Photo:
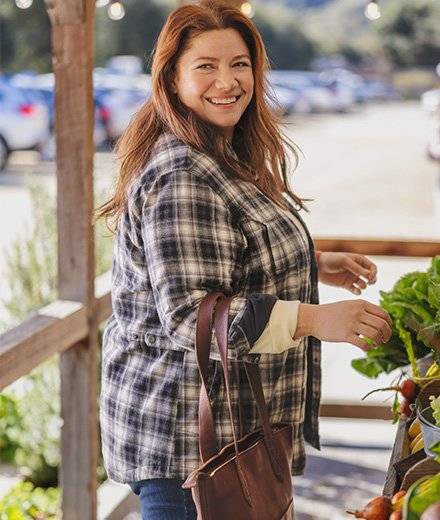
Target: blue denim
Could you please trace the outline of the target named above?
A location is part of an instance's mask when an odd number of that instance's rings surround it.
[[[183,481],[184,480],[161,478],[136,481],[129,484],[134,493],[139,497],[142,516],[142,520],[197,520],[197,515],[196,508],[191,495],[191,490],[181,488]]]

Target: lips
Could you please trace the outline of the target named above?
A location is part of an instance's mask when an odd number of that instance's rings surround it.
[[[216,106],[227,106],[235,104],[241,96],[242,95],[235,95],[237,96],[219,97],[209,97],[205,98],[207,101]]]

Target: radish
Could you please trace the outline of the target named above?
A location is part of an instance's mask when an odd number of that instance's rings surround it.
[[[353,515],[357,518],[367,520],[388,520],[389,516],[392,511],[392,507],[390,499],[388,497],[380,496],[371,500],[365,507],[362,511],[347,511],[347,513]]]

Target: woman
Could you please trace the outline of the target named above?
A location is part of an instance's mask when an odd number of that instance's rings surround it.
[[[198,408],[199,376],[194,353],[195,325],[198,305],[207,292],[219,291],[235,296],[232,304],[229,335],[230,357],[259,363],[271,420],[292,423],[294,434],[293,475],[301,474],[305,465],[304,439],[319,449],[318,422],[320,391],[320,340],[351,343],[367,350],[366,336],[377,344],[390,338],[390,318],[381,308],[359,299],[318,306],[317,275],[326,283],[343,286],[357,294],[376,278],[376,266],[362,255],[330,253],[315,254],[312,241],[298,212],[305,203],[288,188],[285,144],[296,157],[295,149],[282,136],[265,100],[267,60],[262,40],[253,23],[236,9],[213,1],[179,8],[170,15],[158,39],[152,66],[152,97],[137,114],[117,146],[122,165],[115,195],[101,210],[101,216],[116,218],[117,226],[112,286],[113,314],[105,330],[102,369],[101,423],[104,458],[109,477],[129,484],[140,497],[143,519],[196,519],[196,514],[189,491],[180,488],[187,475],[199,465],[198,440]],[[209,392],[213,405],[218,438],[223,445],[232,441],[217,352],[212,352]],[[245,406],[245,431],[255,429],[258,417],[244,377],[240,385]]]

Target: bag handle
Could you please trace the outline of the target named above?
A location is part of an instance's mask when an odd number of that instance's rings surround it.
[[[215,307],[219,299],[224,296],[222,292],[208,293],[202,300],[199,306],[196,327],[196,339],[195,343],[196,351],[196,358],[201,378],[201,384],[199,396],[199,414],[198,418],[199,428],[199,449],[201,460],[205,462],[217,453],[217,445],[212,408],[208,396],[208,373],[209,357],[211,345],[213,324],[213,316]]]
[[[201,379],[201,386],[199,396],[199,415],[198,419],[199,429],[199,453],[202,461],[205,462],[217,453],[217,444],[215,430],[215,426],[212,409],[208,394],[208,370],[212,336],[214,310],[217,303],[220,298],[225,297],[224,293],[218,292],[207,294],[201,301],[198,311],[196,329],[196,358]],[[241,397],[239,391],[239,425],[240,437],[243,436],[243,414]],[[239,362],[234,364],[238,390],[240,387]]]
[[[258,414],[263,428],[265,444],[268,451],[270,461],[275,475],[279,481],[283,481],[283,477],[272,429],[270,423],[264,396],[258,364],[245,362],[244,365],[251,389],[253,395],[256,402]],[[228,363],[228,327],[229,309],[234,296],[219,299],[215,313],[215,329],[217,341],[219,347],[222,366],[224,375],[230,419],[231,423],[237,460],[238,462],[238,446],[235,432],[230,391]]]

